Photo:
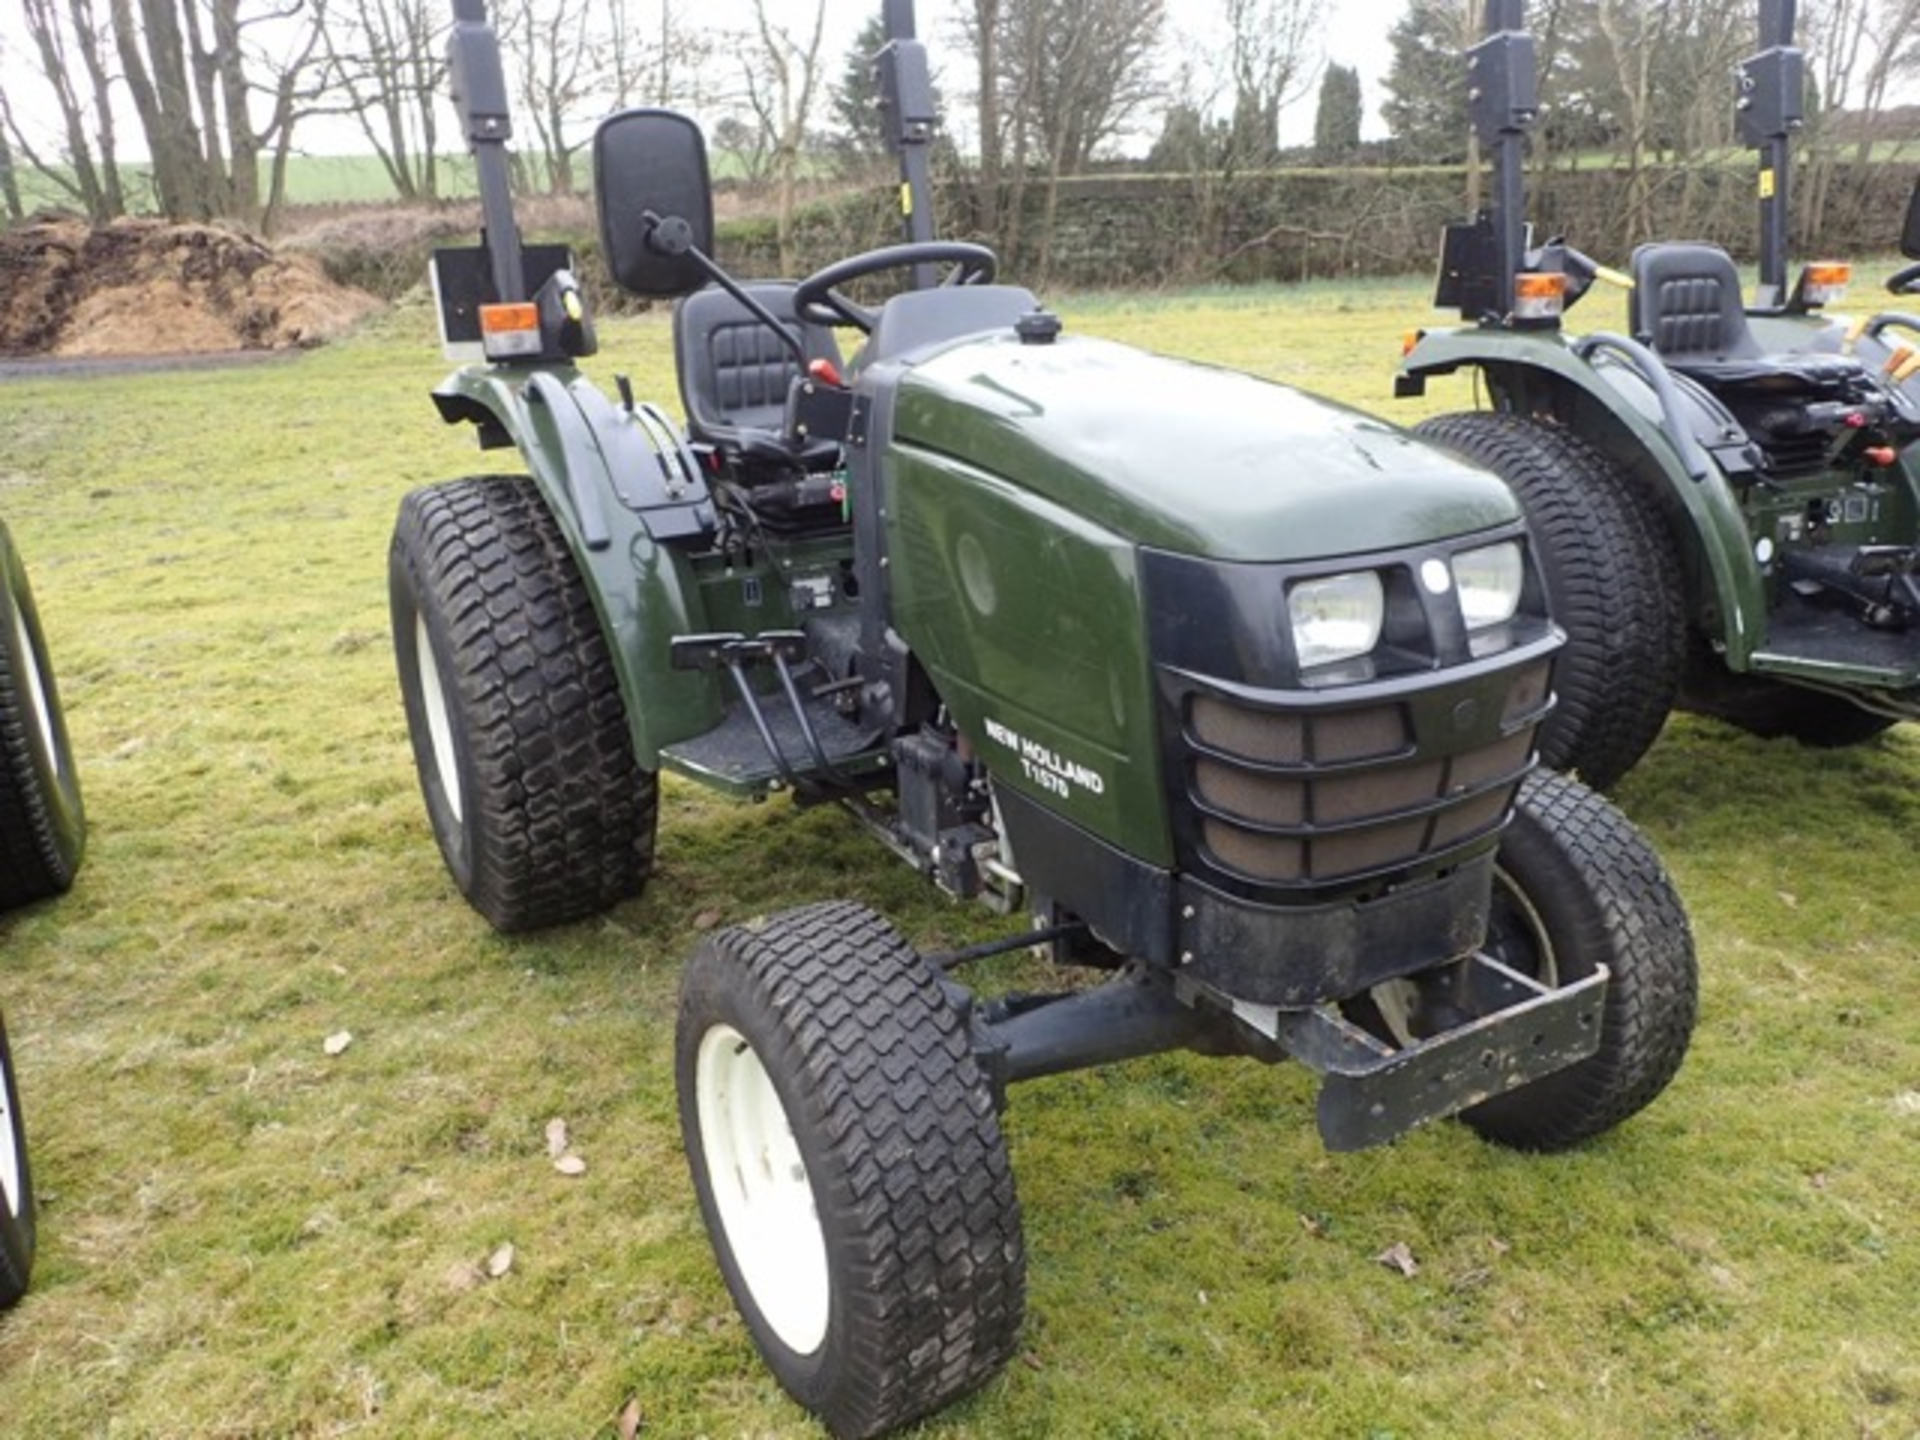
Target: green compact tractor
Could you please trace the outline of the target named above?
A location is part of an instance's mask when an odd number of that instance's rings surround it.
[[[36,1205],[14,1065],[3,1018],[0,1018],[0,1311],[15,1305],[26,1292],[34,1256]]]
[[[78,778],[42,630],[24,565],[4,524],[0,522],[0,912],[64,893],[71,885],[84,850],[85,818]]]
[[[66,892],[71,885],[84,848],[85,819],[77,775],[42,630],[23,563],[4,523],[0,523],[0,912]],[[0,1310],[11,1306],[25,1293],[34,1253],[35,1203],[13,1062],[4,1023],[0,1020]]]
[[[1794,0],[1763,0],[1759,51],[1739,67],[1739,134],[1760,152],[1761,258],[1758,303],[1746,305],[1736,267],[1723,250],[1695,242],[1640,245],[1627,276],[1615,276],[1558,238],[1533,246],[1523,221],[1522,150],[1537,109],[1536,55],[1519,0],[1490,0],[1484,38],[1467,56],[1473,125],[1494,158],[1493,202],[1474,222],[1448,227],[1436,300],[1472,325],[1422,334],[1403,362],[1397,393],[1421,395],[1429,376],[1469,370],[1482,381],[1492,409],[1423,421],[1416,432],[1499,473],[1522,499],[1556,618],[1570,634],[1555,676],[1560,704],[1542,727],[1542,758],[1604,789],[1635,765],[1675,706],[1723,718],[1754,733],[1834,747],[1861,741],[1920,711],[1920,390],[1902,335],[1920,340],[1920,320],[1888,312],[1849,327],[1822,314],[1844,284],[1847,266],[1812,265],[1788,288],[1786,250],[1791,135],[1801,126],[1804,59],[1793,45]],[[1600,275],[1629,286],[1629,333],[1563,334],[1560,316]],[[1920,217],[1908,215],[1906,248],[1920,253]],[[1903,291],[1920,277],[1912,267],[1894,278]]]
[[[1654,1099],[1680,1066],[1696,1013],[1694,955],[1683,911],[1654,853],[1609,805],[1569,779],[1531,772],[1560,642],[1520,509],[1500,480],[1385,425],[1286,388],[1072,334],[1025,289],[997,283],[990,250],[933,239],[926,172],[933,94],[909,3],[892,0],[878,73],[905,178],[906,239],[792,282],[738,281],[715,262],[705,143],[692,122],[663,110],[629,110],[602,123],[592,152],[605,261],[627,291],[672,300],[683,429],[616,376],[610,397],[579,370],[597,342],[565,253],[520,244],[507,191],[505,83],[482,0],[456,0],[451,75],[484,190],[485,244],[436,259],[446,339],[481,352],[434,392],[440,414],[526,466],[415,491],[402,502],[390,555],[398,672],[431,826],[459,890],[502,931],[576,920],[640,894],[654,857],[661,771],[740,797],[834,804],[945,892],[1033,918],[994,943],[928,955],[863,906],[834,899],[713,933],[685,965],[675,1069],[686,1153],[717,1261],[762,1356],[789,1392],[839,1435],[871,1435],[931,1411],[993,1377],[1015,1352],[1025,1297],[1022,1224],[1000,1118],[1014,1082],[1176,1048],[1305,1064],[1320,1075],[1319,1129],[1335,1150],[1371,1146],[1450,1113],[1499,1144],[1557,1150],[1609,1129]],[[978,994],[956,978],[969,960],[1031,946],[1097,977],[1042,993]],[[890,272],[907,287],[881,301],[854,282]]]

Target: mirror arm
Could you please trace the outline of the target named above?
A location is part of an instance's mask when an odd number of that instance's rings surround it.
[[[887,44],[872,61],[889,147],[895,152],[900,169],[903,237],[907,243],[931,242],[935,237],[931,153],[937,118],[927,51],[915,37],[913,0],[885,0],[884,21]],[[915,289],[930,289],[938,282],[932,265],[914,265],[912,272]]]
[[[658,253],[687,256],[711,279],[772,330],[784,346],[792,352],[802,372],[806,371],[808,364],[805,348],[796,334],[695,245],[656,245],[655,240],[663,221],[657,213],[647,209],[641,217],[646,228],[645,243]]]
[[[448,61],[455,103],[476,171],[481,196],[483,243],[490,260],[496,300],[520,303],[528,298],[521,244],[511,193],[507,144],[512,135],[505,77],[497,37],[487,20],[484,0],[454,0],[454,23],[448,39]]]

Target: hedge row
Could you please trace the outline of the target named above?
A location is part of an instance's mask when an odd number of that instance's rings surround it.
[[[1456,166],[1400,169],[1282,171],[1243,176],[1126,176],[1065,180],[1050,205],[1043,185],[1001,195],[998,212],[1019,218],[998,237],[983,235],[984,196],[965,185],[948,186],[940,199],[947,234],[1000,241],[1005,272],[1031,283],[1069,289],[1144,287],[1214,281],[1247,283],[1418,272],[1432,265],[1442,225],[1467,213],[1468,176]],[[1532,179],[1532,217],[1540,234],[1561,234],[1602,260],[1620,263],[1638,240],[1654,236],[1708,240],[1750,260],[1757,236],[1754,176],[1749,165],[1718,168],[1560,171]],[[312,227],[298,243],[320,255],[334,279],[391,299],[419,284],[434,245],[472,243],[477,221],[470,205],[425,211],[383,212]],[[1883,254],[1893,248],[1913,177],[1908,167],[1843,165],[1798,178],[1800,194],[1822,199],[1820,234],[1797,236],[1794,254]],[[803,271],[897,238],[896,192],[887,187],[810,205],[795,218],[793,271]],[[597,307],[611,313],[628,305],[604,283],[591,211],[582,201],[570,207],[545,204],[524,227],[531,238],[570,242]],[[769,218],[723,221],[718,236],[719,259],[737,274],[766,275],[781,272],[775,227]]]

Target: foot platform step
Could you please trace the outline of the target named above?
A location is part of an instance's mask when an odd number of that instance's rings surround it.
[[[825,785],[866,776],[886,765],[884,737],[876,728],[857,725],[840,712],[830,697],[810,695],[802,681],[804,638],[795,632],[776,632],[762,637],[698,636],[675,641],[676,668],[728,669],[738,692],[720,724],[704,733],[662,748],[664,767],[739,796],[757,797],[785,788],[805,789],[815,780]],[[781,686],[769,692],[750,689],[746,673],[749,665],[769,666],[780,676]]]

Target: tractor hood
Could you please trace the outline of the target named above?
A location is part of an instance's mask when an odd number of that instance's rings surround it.
[[[967,340],[921,359],[901,380],[894,429],[896,443],[941,454],[1030,491],[1110,531],[1155,548],[1232,560],[1295,561],[1396,548],[1493,527],[1518,518],[1518,509],[1503,482],[1356,411],[1251,376],[1151,354],[1096,338],[1065,336],[1050,344],[1032,344],[1004,334]]]

